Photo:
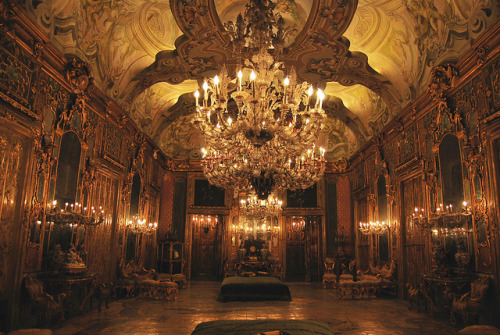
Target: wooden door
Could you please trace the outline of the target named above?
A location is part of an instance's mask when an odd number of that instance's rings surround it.
[[[218,271],[219,273],[218,264],[219,236],[218,231],[222,222],[219,221],[219,224],[210,228],[206,228],[199,226],[193,226],[193,245],[192,276],[196,279],[213,280],[217,279]]]
[[[413,286],[417,285],[421,279],[421,274],[426,273],[427,269],[426,264],[426,242],[427,232],[422,229],[413,223],[411,219],[415,207],[423,208],[424,200],[423,194],[424,188],[421,177],[417,177],[404,181],[401,185],[401,200],[403,213],[401,213],[401,235],[403,258],[403,262],[399,262],[403,268],[402,273],[403,277],[400,283],[409,283]],[[406,287],[403,287],[404,293],[406,297]]]
[[[305,220],[301,217],[288,217],[286,223],[286,281],[304,281],[306,277],[305,245],[306,241]]]
[[[306,217],[306,244],[305,248],[306,256],[306,281],[317,281],[321,279],[322,263],[320,259],[321,223],[321,217],[317,216]]]

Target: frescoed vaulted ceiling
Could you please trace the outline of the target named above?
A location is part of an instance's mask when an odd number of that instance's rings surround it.
[[[347,158],[379,131],[410,102],[426,90],[432,67],[444,62],[452,62],[461,57],[480,34],[497,20],[498,2],[494,0],[272,0],[288,25],[295,26],[296,32],[286,45],[282,57],[287,66],[294,66],[300,78],[325,88],[327,96],[324,106],[329,119],[324,124],[320,140],[327,149],[327,159],[332,160]],[[177,159],[198,159],[202,140],[191,123],[194,107],[193,93],[204,79],[217,73],[224,62],[232,72],[237,62],[222,23],[235,19],[248,1],[238,0],[24,0],[27,9],[63,53],[76,55],[90,64],[96,86],[122,107],[144,132],[152,138],[167,156]]]

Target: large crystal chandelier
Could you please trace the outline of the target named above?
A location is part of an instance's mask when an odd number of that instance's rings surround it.
[[[323,176],[326,163],[324,156],[325,150],[314,145],[320,132],[325,114],[322,108],[324,94],[319,88],[314,95],[314,88],[305,82],[299,83],[294,69],[285,70],[283,63],[277,62],[268,50],[273,49],[273,54],[278,55],[291,28],[284,28],[284,22],[280,15],[272,13],[274,6],[271,1],[253,0],[246,6],[244,17],[239,15],[236,23],[230,22],[225,25],[235,49],[244,50],[253,56],[236,69],[236,76],[231,78],[225,65],[218,76],[204,82],[202,96],[196,91],[196,109],[195,124],[201,132],[207,147],[202,149],[203,156],[202,165],[204,173],[210,183],[220,187],[247,190],[253,188],[258,199],[266,199],[275,187],[283,189],[303,189],[311,186]]]

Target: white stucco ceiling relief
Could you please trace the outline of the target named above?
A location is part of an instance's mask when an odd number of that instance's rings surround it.
[[[44,0],[40,1],[26,0],[26,7],[52,38],[52,42],[66,54],[74,54],[88,62],[92,67],[95,84],[111,98],[120,102],[122,97],[121,92],[130,82],[135,75],[153,62],[157,53],[163,50],[173,50],[175,41],[182,33],[176,24],[170,9],[169,1],[161,0],[118,0],[114,1],[66,0]]]
[[[328,160],[347,158],[370,138],[382,131],[385,125],[410,102],[426,91],[432,67],[445,62],[452,62],[463,56],[475,39],[497,20],[498,3],[492,0],[272,0],[288,26],[295,26],[296,32],[288,40],[281,56],[287,67],[295,66],[300,79],[326,88],[325,108],[329,119],[324,125],[320,139],[327,149]],[[235,21],[239,13],[243,12],[249,0],[199,0],[195,1],[139,0],[25,0],[26,9],[49,36],[51,42],[65,54],[74,54],[91,65],[95,85],[111,99],[117,102],[147,135],[153,139],[167,156],[177,159],[199,159],[200,140],[190,122],[194,107],[193,93],[204,79],[219,72],[222,64],[227,63],[230,74],[235,72],[235,65],[242,61],[234,52],[223,29],[224,22]]]
[[[170,108],[176,104],[180,95],[187,91],[195,91],[198,87],[198,82],[191,80],[187,80],[180,84],[174,85],[162,82],[154,85],[148,88],[135,98],[130,106],[126,105],[127,111],[142,130],[151,137],[154,137],[162,123],[162,119],[171,116],[172,112]]]

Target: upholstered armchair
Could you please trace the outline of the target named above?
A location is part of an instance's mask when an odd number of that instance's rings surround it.
[[[335,264],[335,260],[330,258],[326,258],[324,262],[324,267],[323,284],[323,288],[327,288],[329,286],[333,287],[335,285],[337,280],[336,275],[334,272]]]
[[[37,323],[39,327],[43,326],[50,327],[52,320],[57,317],[57,325],[60,326],[65,317],[63,301],[66,296],[64,293],[60,293],[55,297],[45,292],[43,284],[40,280],[34,278],[29,275],[27,275],[24,280],[24,285],[29,296],[34,312],[37,317]]]
[[[482,277],[475,280],[471,283],[471,290],[459,298],[455,298],[452,303],[450,318],[451,323],[455,326],[457,319],[457,314],[461,317],[465,325],[478,323],[478,318],[484,307],[486,297],[489,289],[490,281],[488,277]]]

